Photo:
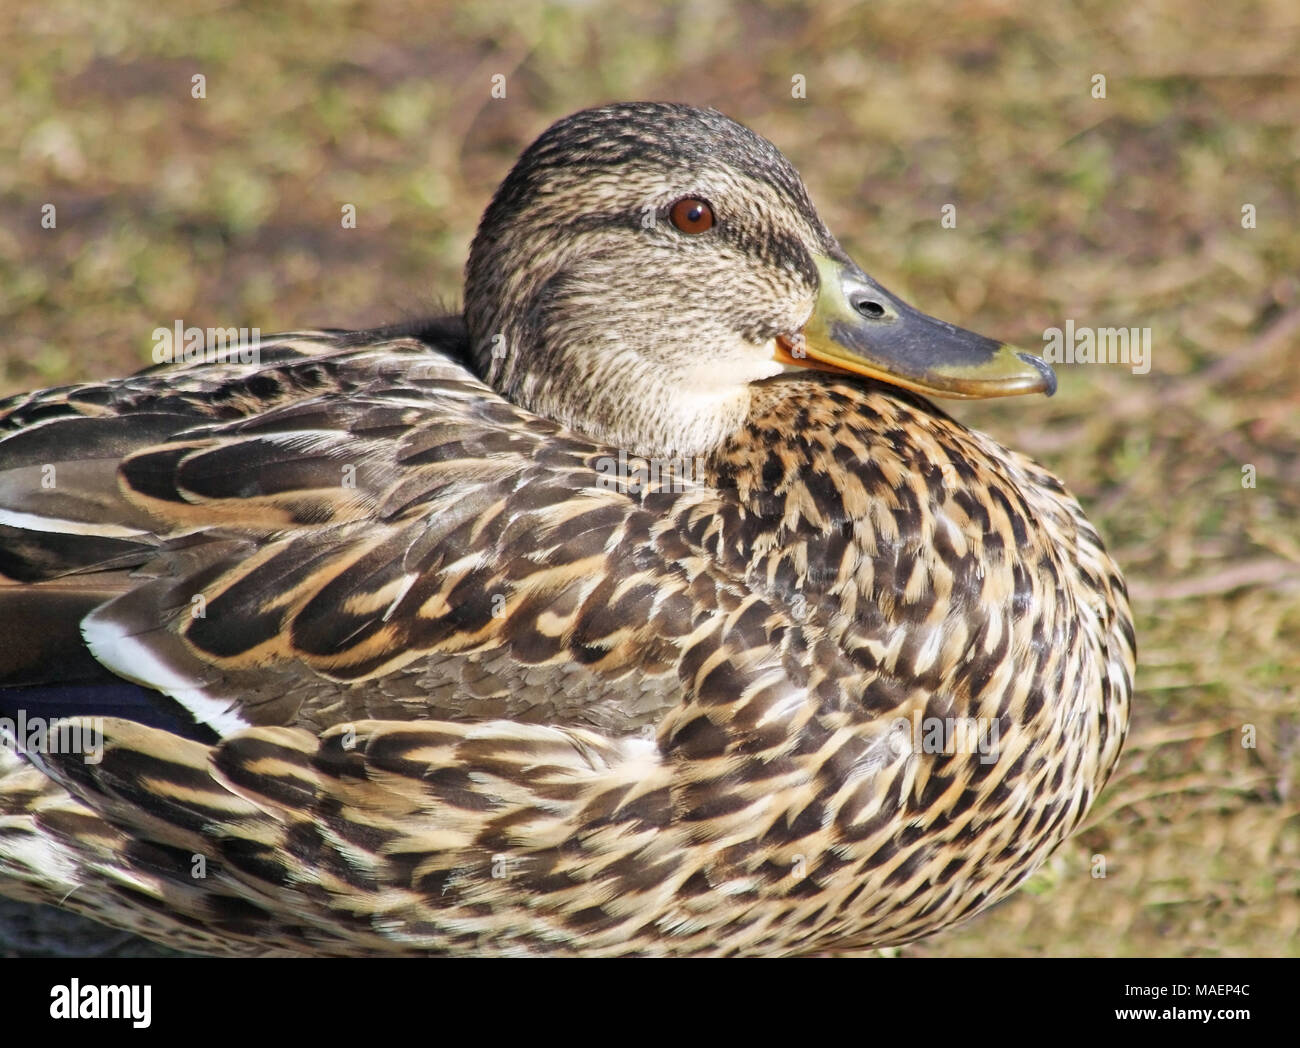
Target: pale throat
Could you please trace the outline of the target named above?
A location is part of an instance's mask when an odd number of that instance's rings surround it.
[[[570,385],[562,405],[553,403],[549,411],[540,403],[543,413],[601,443],[608,444],[630,455],[648,459],[708,458],[727,444],[743,427],[751,409],[751,384],[790,371],[790,367],[774,359],[775,343],[765,346],[745,346],[745,353],[693,354],[688,358],[650,360],[639,354],[635,363],[625,355],[616,381],[601,382],[581,392]],[[600,378],[611,378],[607,370]]]

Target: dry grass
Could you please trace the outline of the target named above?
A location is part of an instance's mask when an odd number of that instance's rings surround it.
[[[1151,327],[1153,358],[1149,375],[1121,366],[1064,366],[1057,398],[959,407],[959,416],[1051,465],[1081,496],[1131,580],[1140,644],[1139,692],[1130,747],[1085,831],[1064,847],[1024,892],[973,923],[902,951],[907,954],[1294,955],[1300,952],[1300,524],[1300,165],[1300,18],[1287,0],[1250,3],[1084,1],[1052,12],[995,0],[858,5],[785,3],[569,4],[523,11],[503,0],[443,9],[422,4],[288,4],[255,12],[207,1],[181,19],[167,5],[138,0],[92,5],[34,0],[6,5],[0,23],[6,62],[0,77],[0,200],[11,219],[0,231],[0,392],[126,372],[144,364],[157,325],[363,326],[456,300],[464,254],[481,206],[519,148],[556,116],[614,98],[670,98],[717,106],[773,139],[800,166],[827,221],[868,271],[927,311],[1035,347],[1049,325]],[[489,98],[489,77],[506,74],[507,99]],[[342,204],[357,205],[358,229],[340,228]],[[42,204],[57,205],[57,230],[40,228]],[[940,228],[940,207],[956,204],[957,228]],[[206,75],[207,98],[190,98],[192,74]],[[793,75],[807,77],[807,99],[791,98]],[[1256,206],[1257,229],[1242,228],[1242,205]],[[1090,95],[1095,73],[1107,77],[1105,100]],[[1091,877],[1094,856],[1104,856],[1107,877]]]

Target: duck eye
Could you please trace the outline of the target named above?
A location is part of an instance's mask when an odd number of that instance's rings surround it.
[[[682,232],[690,234],[697,234],[705,232],[713,226],[715,221],[713,211],[710,205],[701,199],[688,197],[680,200],[673,204],[669,212],[669,217],[673,225]]]

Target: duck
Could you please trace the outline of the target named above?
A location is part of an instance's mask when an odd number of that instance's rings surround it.
[[[862,271],[823,224],[797,171],[773,144],[719,112],[673,103],[617,103],[561,118],[524,151],[488,204],[468,254],[462,311],[365,331],[308,330],[174,355],[130,377],[13,395],[0,410],[0,895],[61,907],[180,950],[217,955],[778,956],[872,950],[909,943],[969,918],[1008,896],[1078,827],[1118,761],[1129,721],[1136,643],[1123,577],[1075,497],[1045,468],[952,418],[931,401],[1053,393],[1056,375],[1039,357],[923,314]]]

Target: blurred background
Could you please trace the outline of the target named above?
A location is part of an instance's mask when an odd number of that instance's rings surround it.
[[[1018,895],[968,924],[899,951],[902,955],[1300,955],[1300,152],[1300,10],[1289,0],[1224,5],[1201,0],[1087,0],[1062,6],[982,0],[883,3],[677,2],[278,3],[10,0],[0,13],[0,393],[123,374],[147,364],[155,326],[362,327],[459,304],[461,269],[481,208],[520,150],[553,120],[577,109],[618,99],[670,99],[717,107],[775,142],[801,171],[825,220],[866,271],[925,311],[1034,350],[1053,325],[1151,328],[1151,368],[1062,364],[1056,398],[946,406],[962,420],[1043,461],[1075,490],[1129,578],[1139,637],[1138,691],[1128,749],[1087,824]],[[0,954],[155,952],[150,945],[47,911],[2,904]]]

